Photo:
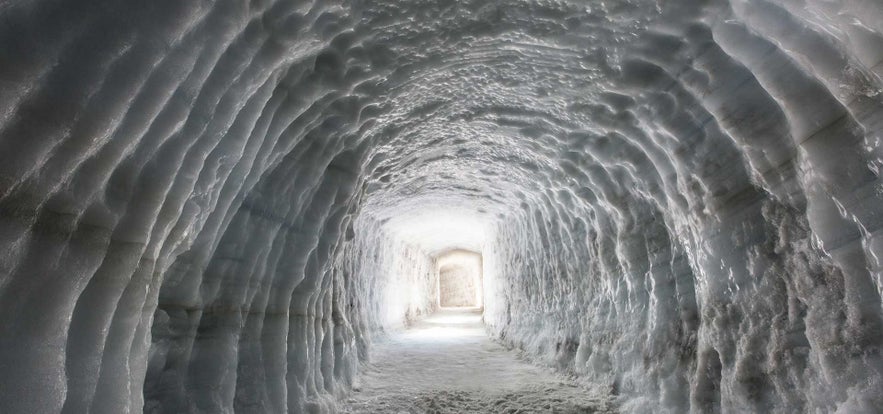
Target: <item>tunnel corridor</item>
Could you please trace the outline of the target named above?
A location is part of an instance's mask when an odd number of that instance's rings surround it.
[[[883,391],[883,2],[872,0],[11,0],[0,2],[0,413],[272,413],[404,412],[881,413]]]
[[[479,308],[460,307],[440,310],[418,321],[408,329],[376,344],[372,361],[354,387],[354,391],[342,407],[344,413],[567,413],[575,414],[612,413],[613,401],[606,390],[557,375],[548,368],[541,368],[490,339],[480,321],[481,313]]]
[[[453,250],[436,257],[439,279],[439,294],[438,305],[443,308],[450,307],[481,307],[483,294],[482,289],[482,259],[480,253],[463,250]]]

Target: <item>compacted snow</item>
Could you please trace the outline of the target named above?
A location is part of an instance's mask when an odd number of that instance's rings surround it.
[[[481,321],[481,311],[477,308],[443,308],[429,316],[418,320],[406,330],[400,331],[376,342],[372,349],[371,362],[365,366],[355,385],[353,393],[342,408],[347,413],[452,413],[599,413],[612,412],[612,398],[596,390],[589,389],[546,368],[541,368],[525,361],[514,351],[508,350],[489,338]]]

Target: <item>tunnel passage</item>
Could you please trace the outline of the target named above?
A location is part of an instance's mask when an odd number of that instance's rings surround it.
[[[477,286],[474,279],[468,270],[459,266],[450,266],[440,268],[439,283],[439,305],[442,307],[471,307],[476,306],[477,302],[476,298]]]
[[[439,281],[439,288],[438,303],[440,307],[480,307],[482,295],[482,279],[481,274],[482,270],[481,257],[479,253],[460,250],[445,253],[436,259],[438,263]]]
[[[107,1],[71,2],[36,0],[0,4],[0,413],[336,412],[381,337],[413,323],[438,308],[438,254],[455,249],[482,252],[482,318],[490,335],[543,365],[613,391],[623,412],[876,412],[883,404],[883,278],[881,274],[883,183],[883,4],[875,0],[612,0],[608,1],[528,0]]]

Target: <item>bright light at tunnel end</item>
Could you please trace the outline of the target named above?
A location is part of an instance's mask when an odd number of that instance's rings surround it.
[[[436,255],[451,250],[460,249],[480,252],[485,244],[492,229],[492,224],[484,216],[470,211],[453,208],[445,208],[428,207],[417,211],[411,211],[398,214],[389,220],[385,227],[392,236],[419,247],[431,255]]]

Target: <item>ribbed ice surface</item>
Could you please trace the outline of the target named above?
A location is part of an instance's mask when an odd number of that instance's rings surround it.
[[[0,4],[0,413],[233,412],[326,412],[335,410],[369,351],[372,335],[433,309],[438,274],[433,255],[461,247],[483,253],[485,321],[495,336],[549,364],[610,387],[624,412],[874,412],[883,406],[883,237],[883,4],[877,0],[343,1],[338,0],[94,1],[13,0]]]

